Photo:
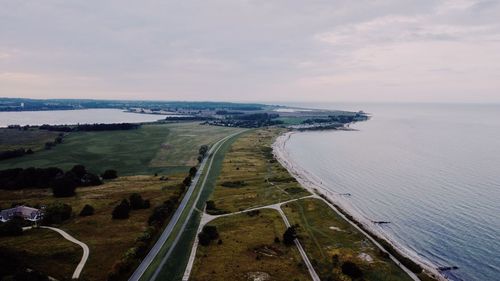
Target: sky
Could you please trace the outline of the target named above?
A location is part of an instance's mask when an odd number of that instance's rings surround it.
[[[22,1],[0,0],[0,97],[183,100],[322,102],[466,102],[488,103],[500,102],[500,0],[458,0],[454,1],[406,0],[307,0],[192,0],[162,1],[92,0],[78,1],[66,0]]]

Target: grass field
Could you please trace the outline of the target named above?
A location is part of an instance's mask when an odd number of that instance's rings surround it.
[[[120,260],[127,250],[134,245],[135,239],[147,228],[147,220],[153,208],[175,194],[179,194],[178,183],[182,181],[184,174],[170,177],[169,181],[160,181],[158,177],[144,176],[122,177],[97,187],[77,188],[77,196],[72,198],[56,199],[52,197],[49,190],[0,191],[0,205],[6,207],[15,202],[23,202],[30,205],[39,204],[49,204],[53,202],[62,202],[71,205],[75,214],[73,218],[58,226],[89,246],[90,250],[89,259],[82,273],[82,277],[86,280],[105,280],[108,273],[116,261]],[[77,246],[76,261],[74,256],[68,253],[69,259],[57,259],[59,250],[56,246],[67,241],[56,235],[47,236],[43,243],[48,246],[42,251],[39,250],[38,234],[37,230],[28,235],[14,238],[0,238],[0,245],[9,245],[20,251],[26,251],[39,254],[29,258],[34,262],[32,267],[53,276],[60,276],[59,268],[65,268],[64,274],[73,271],[81,256],[81,249]],[[139,192],[146,199],[150,199],[152,208],[132,211],[129,219],[123,220],[111,220],[111,210],[123,199],[135,192]],[[77,216],[84,204],[91,204],[95,209],[95,214],[88,217],[81,217]],[[36,243],[21,243],[30,239]]]
[[[60,280],[65,280],[72,276],[76,266],[80,260],[83,253],[81,247],[66,240],[57,233],[51,230],[43,229],[33,229],[25,232],[22,236],[16,237],[4,237],[0,238],[0,246],[12,249],[16,249],[25,264],[29,265],[33,269],[44,269],[48,268],[55,269],[50,271],[50,276]]]
[[[260,210],[260,215],[251,216],[244,214],[220,218],[209,223],[216,226],[222,241],[220,245],[215,241],[208,246],[199,246],[191,277],[191,281],[220,280],[281,280],[285,281],[298,280],[311,280],[306,267],[302,264],[302,260],[296,247],[288,247],[274,241],[275,237],[281,237],[286,228],[277,210]],[[269,276],[265,279],[255,279],[260,276]]]
[[[51,150],[41,151],[32,155],[6,160],[0,162],[0,170],[15,167],[48,167],[53,166],[69,170],[74,164],[84,164],[90,172],[101,173],[107,169],[115,169],[121,175],[154,174],[152,173],[168,174],[186,172],[189,167],[195,165],[199,147],[204,144],[211,144],[237,129],[211,126],[203,126],[196,123],[174,123],[170,124],[144,125],[138,130],[71,133],[64,138],[64,142]]]
[[[292,224],[299,224],[298,232],[299,238],[316,270],[322,280],[327,280],[327,278],[333,278],[333,280],[350,280],[350,278],[342,273],[340,267],[343,262],[348,261],[355,262],[362,270],[364,280],[384,281],[411,280],[409,276],[388,258],[384,258],[374,244],[370,241],[361,233],[336,213],[327,205],[322,200],[309,198],[289,203],[282,207],[285,213]]]
[[[214,200],[216,207],[222,211],[233,212],[253,207],[262,206],[302,197],[309,195],[307,191],[301,187],[299,183],[273,158],[271,146],[275,138],[283,131],[279,129],[260,129],[240,137],[232,146],[224,159],[220,176],[217,180],[217,184],[211,199]]]
[[[53,142],[54,140],[59,134],[58,132],[51,132],[43,130],[34,129],[24,130],[10,129],[0,128],[0,151],[4,151],[17,149],[22,148],[26,149],[30,149],[30,148],[34,151],[38,151],[43,149],[46,142]]]

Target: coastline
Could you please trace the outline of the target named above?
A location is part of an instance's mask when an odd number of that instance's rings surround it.
[[[290,137],[297,131],[289,131],[276,138],[272,146],[274,155],[281,165],[286,168],[289,173],[306,189],[312,193],[320,196],[336,211],[343,215],[345,219],[354,225],[360,227],[359,229],[373,241],[384,241],[397,252],[401,256],[408,259],[422,267],[424,273],[440,281],[450,281],[438,271],[437,266],[419,256],[411,250],[396,242],[389,236],[373,225],[370,220],[365,217],[345,200],[343,199],[341,194],[331,191],[323,184],[321,180],[309,172],[303,169],[293,162],[285,147]],[[380,246],[388,250],[385,246]]]

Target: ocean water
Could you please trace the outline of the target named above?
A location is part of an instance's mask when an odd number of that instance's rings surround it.
[[[352,110],[363,110],[373,115],[372,120],[351,125],[358,131],[324,131],[297,133],[292,135],[285,148],[295,164],[317,177],[333,192],[353,194],[343,199],[366,219],[390,221],[387,225],[375,226],[393,240],[436,266],[458,266],[459,270],[449,271],[444,275],[453,280],[500,280],[500,105],[390,104],[343,104],[321,105],[307,104],[306,107]]]
[[[9,125],[41,125],[45,124],[54,125],[71,125],[78,124],[107,123],[136,123],[156,121],[160,119],[164,119],[167,116],[163,115],[143,114],[124,112],[123,110],[115,109],[86,109],[84,110],[67,110],[45,111],[30,111],[8,112],[0,112],[0,127],[6,127]]]

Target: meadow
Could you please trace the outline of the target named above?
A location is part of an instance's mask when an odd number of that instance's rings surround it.
[[[321,199],[307,198],[285,204],[282,208],[289,219],[291,224],[299,224],[298,231],[299,238],[316,270],[322,280],[328,280],[329,277],[335,280],[342,280],[347,277],[342,273],[341,266],[344,262],[349,261],[354,262],[362,271],[364,280],[383,281],[412,280],[409,276],[387,257],[384,256],[375,245],[349,223],[342,218],[325,203]]]
[[[263,208],[258,215],[240,214],[217,219],[208,224],[216,226],[219,233],[220,245],[217,240],[212,242],[209,246],[199,246],[196,259],[190,280],[196,281],[207,280],[279,280],[288,281],[311,280],[309,273],[303,263],[296,246],[289,246],[273,241],[276,237],[280,238],[285,230],[285,224],[277,211]]]
[[[234,143],[226,154],[223,162],[222,169],[216,183],[216,187],[211,197],[214,202],[218,212],[233,212],[255,207],[264,206],[310,195],[310,193],[301,187],[299,183],[273,158],[271,146],[275,138],[284,130],[273,128],[275,129],[263,129],[257,130],[242,136]]]
[[[161,180],[161,177],[147,176],[139,176],[121,177],[96,187],[87,187],[77,188],[77,196],[68,198],[53,198],[49,189],[34,189],[15,191],[0,190],[0,206],[7,207],[14,203],[20,203],[30,205],[47,205],[57,202],[69,204],[73,211],[73,217],[57,226],[88,245],[90,249],[90,255],[81,277],[85,280],[105,280],[114,263],[120,260],[123,256],[134,244],[136,240],[148,226],[147,221],[154,207],[173,196],[180,196],[179,185],[185,174],[169,176],[169,180]],[[81,248],[71,243],[55,233],[42,229],[33,229],[18,237],[0,237],[0,245],[20,253],[27,264],[33,268],[54,277],[62,279],[70,277],[81,257],[82,252]],[[133,193],[139,193],[143,198],[151,200],[151,208],[131,211],[129,218],[124,220],[113,220],[111,214],[113,209],[121,200],[129,197]],[[94,207],[95,212],[92,216],[82,217],[77,215],[86,203]]]
[[[171,123],[169,124],[158,124],[144,125],[135,130],[91,132],[77,132],[71,133],[64,137],[63,143],[56,145],[53,149],[40,151],[34,154],[7,160],[0,161],[0,170],[17,167],[49,167],[54,166],[66,170],[77,164],[82,164],[91,172],[100,174],[107,169],[116,169],[120,175],[150,175],[155,173],[166,174],[185,172],[192,166],[197,164],[196,160],[199,147],[204,144],[209,145],[234,131],[234,128],[229,128],[199,125],[198,123]],[[5,139],[2,135],[0,139]]]

